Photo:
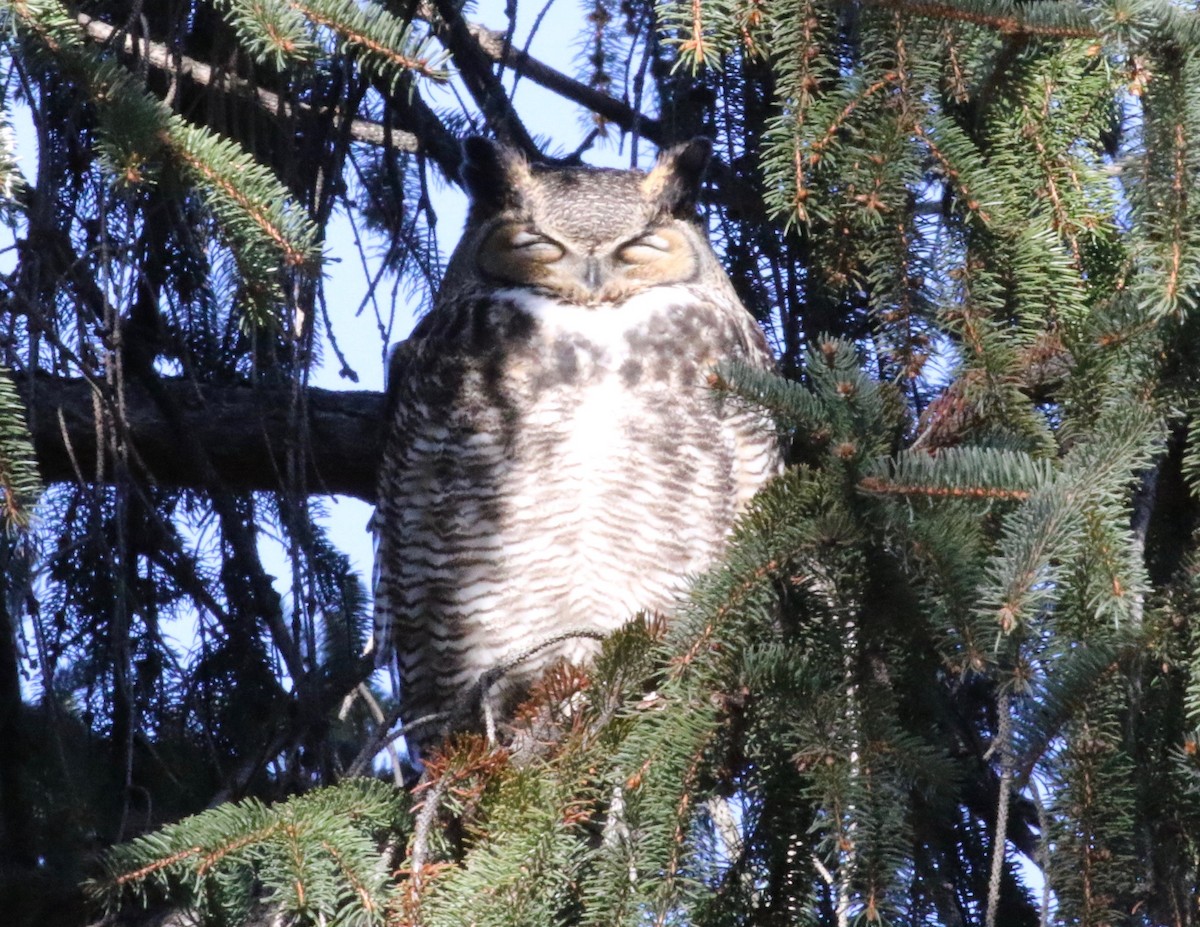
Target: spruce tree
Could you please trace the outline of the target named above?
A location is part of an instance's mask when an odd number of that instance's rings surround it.
[[[0,890],[16,923],[82,923],[89,902],[136,921],[139,904],[184,906],[208,923],[485,924],[1197,924],[1200,913],[1200,595],[1197,536],[1200,412],[1196,378],[1200,233],[1194,189],[1200,157],[1200,13],[1168,0],[981,2],[974,0],[589,0],[574,76],[525,52],[523,31],[491,32],[453,2],[241,0],[153,5],[8,0],[1,104],[30,110],[39,148],[36,176],[23,178],[0,145],[0,198],[17,243],[5,284],[0,386],[0,490],[4,505],[0,736],[20,749],[0,751]],[[575,161],[600,148],[645,165],[654,147],[703,133],[717,151],[702,209],[734,283],[778,352],[778,377],[729,366],[713,372],[714,388],[770,411],[789,447],[790,469],[755,499],[719,567],[699,578],[671,621],[643,615],[610,639],[594,666],[558,668],[537,687],[504,744],[460,736],[432,756],[416,790],[369,780],[403,727],[361,653],[369,623],[367,585],[325,535],[318,515],[328,488],[370,497],[370,472],[333,478],[341,416],[379,416],[379,397],[319,392],[309,382],[323,353],[336,355],[355,309],[323,290],[322,242],[337,209],[384,239],[373,329],[394,340],[394,299],[427,302],[440,268],[431,188],[456,177],[459,139],[483,130],[536,157]],[[586,130],[536,138],[513,86],[537,82],[587,117]],[[198,646],[184,661],[163,637],[172,618],[194,619]],[[281,538],[292,576],[279,584],[264,567],[260,534]]]

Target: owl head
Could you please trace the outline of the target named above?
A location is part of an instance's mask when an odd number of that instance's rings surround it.
[[[529,163],[521,153],[479,137],[466,141],[462,178],[472,202],[465,232],[450,264],[445,286],[454,289],[471,281],[477,286],[527,288],[582,305],[618,304],[649,287],[696,281],[720,269],[695,216],[695,205],[712,146],[706,139],[696,139],[662,151],[650,172],[582,167],[553,167]]]

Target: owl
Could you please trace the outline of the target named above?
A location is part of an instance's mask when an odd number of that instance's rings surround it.
[[[373,528],[376,536],[375,641],[377,654],[394,653],[400,680],[401,713],[412,747],[501,712],[551,663],[586,661],[598,640],[642,610],[670,615],[687,580],[719,557],[737,513],[781,464],[776,432],[762,416],[712,390],[713,369],[727,359],[766,369],[774,364],[761,330],[736,296],[694,212],[710,144],[701,138],[664,151],[649,172],[531,164],[520,153],[478,138],[466,143],[462,177],[472,206],[433,308],[391,356],[387,420]]]

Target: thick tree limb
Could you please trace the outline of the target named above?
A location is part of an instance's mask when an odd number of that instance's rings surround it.
[[[179,426],[189,430],[206,449],[213,468],[228,490],[282,490],[287,453],[303,449],[305,489],[312,493],[344,494],[373,502],[384,411],[384,395],[366,391],[334,391],[312,388],[305,391],[305,437],[294,433],[289,389],[203,386],[184,380],[164,380],[161,385],[171,396],[183,420],[171,423],[144,391],[131,384],[123,402],[129,442],[152,479],[164,485],[204,489],[198,469],[174,434]],[[29,425],[43,479],[48,482],[70,482],[96,474],[97,434],[95,411],[102,397],[87,380],[39,377],[19,383],[27,404]]]

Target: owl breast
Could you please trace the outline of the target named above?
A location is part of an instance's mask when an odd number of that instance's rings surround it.
[[[516,298],[513,309],[528,314],[535,325],[525,349],[514,351],[503,388],[527,399],[528,405],[511,445],[510,493],[502,531],[514,542],[514,560],[523,560],[522,539],[538,535],[549,548],[528,558],[529,594],[544,595],[545,628],[560,627],[563,617],[580,627],[611,631],[639,609],[669,610],[688,576],[706,567],[722,544],[738,502],[735,481],[736,435],[725,425],[716,398],[703,382],[719,357],[731,353],[739,335],[733,325],[722,324],[712,306],[696,303],[692,294],[680,287],[637,296],[619,308],[597,311],[543,297]],[[564,649],[579,651],[593,645],[578,641]],[[713,351],[697,353],[696,346],[708,342]]]

